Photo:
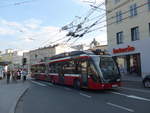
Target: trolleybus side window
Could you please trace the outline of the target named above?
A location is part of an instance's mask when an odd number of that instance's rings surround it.
[[[39,67],[39,72],[41,73],[45,73],[46,69],[46,68],[45,64],[40,64]]]
[[[52,73],[58,73],[59,71],[60,64],[58,63],[50,63],[49,66],[49,72]]]
[[[48,66],[48,72],[51,73],[52,73],[52,67],[50,63]]]
[[[49,63],[49,67],[50,73],[55,73],[56,72],[56,68],[55,63],[51,63],[50,65]]]
[[[92,81],[99,82],[98,76],[95,68],[94,65],[89,63],[88,66],[88,75],[94,80]]]
[[[80,74],[81,72],[81,67],[80,69],[81,65],[80,61],[76,60],[74,60],[75,68],[75,70],[76,74]]]
[[[34,73],[35,73],[36,70],[35,66],[31,66],[31,72]]]
[[[36,73],[37,71],[37,66],[35,65],[34,64],[31,68],[31,72]]]
[[[81,69],[82,73],[87,74],[87,61],[82,61],[81,64]]]
[[[92,73],[90,75],[92,79],[96,82],[101,82],[101,75],[99,66],[100,58],[97,56],[91,56],[91,58],[89,60],[90,67],[88,68],[90,68],[89,73]]]
[[[63,66],[64,66],[64,73],[67,74],[77,74],[78,73],[77,69],[78,69],[76,66],[76,65],[74,61],[66,61]]]
[[[36,67],[36,71],[37,73],[41,73],[40,65],[37,65]]]
[[[60,73],[61,70],[62,72],[62,64],[58,62],[59,63],[55,63],[55,73]]]
[[[53,63],[50,63],[49,66],[49,71],[50,73],[54,73],[54,68],[55,68]]]

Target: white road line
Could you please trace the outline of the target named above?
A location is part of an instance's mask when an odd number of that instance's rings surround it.
[[[118,89],[123,89],[127,90],[140,92],[145,93],[150,93],[150,91],[139,89],[129,88],[125,87],[121,87]]]
[[[111,93],[123,96],[127,97],[128,95],[116,92],[111,92]]]
[[[46,85],[38,82],[32,81],[31,82],[33,83],[41,86],[45,86],[44,87],[48,85]]]
[[[91,98],[92,97],[88,95],[83,93],[81,93],[79,94],[87,98]]]
[[[64,87],[65,90],[71,91],[71,89],[69,88]]]
[[[49,83],[45,83],[50,86],[55,86],[53,84],[48,82]]]
[[[135,110],[131,109],[118,105],[108,102],[107,104],[111,106],[125,110],[129,112],[135,112],[133,111]]]
[[[150,99],[137,96],[133,95],[129,95],[121,93],[115,92],[111,92],[114,94],[115,94],[127,97],[128,98],[136,99],[139,100],[146,101],[150,102]]]
[[[150,99],[145,98],[132,95],[130,95],[127,97],[136,99],[146,101],[150,102]]]

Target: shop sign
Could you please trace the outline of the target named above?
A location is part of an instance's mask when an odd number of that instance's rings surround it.
[[[125,48],[123,48],[113,49],[113,53],[115,54],[119,53],[130,52],[135,50],[135,47],[129,46]]]

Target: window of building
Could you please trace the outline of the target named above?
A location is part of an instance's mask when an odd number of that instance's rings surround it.
[[[107,5],[108,1],[109,0],[105,0],[105,4]]]
[[[121,1],[119,0],[114,0],[114,4],[116,4]]]
[[[133,27],[135,28],[131,28],[131,40],[133,41],[141,39],[139,37],[139,27]]]
[[[116,21],[117,23],[121,21],[122,21],[122,13],[123,12],[120,11],[116,12]]]
[[[150,12],[150,0],[147,0],[148,9]]]
[[[150,22],[149,24],[149,36],[150,34]]]
[[[137,15],[137,6],[138,5],[134,4],[130,6],[130,16],[132,17]]]
[[[122,31],[120,32],[119,32],[116,34],[117,44],[122,44],[123,42],[123,31]]]

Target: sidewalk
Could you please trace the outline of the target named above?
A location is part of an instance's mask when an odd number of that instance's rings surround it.
[[[29,85],[28,81],[27,81],[23,83],[22,81],[17,81],[19,82],[15,83],[10,82],[10,84],[6,84],[6,79],[2,80],[0,80],[0,113],[14,113],[17,102],[19,99],[29,87]]]
[[[136,75],[132,75],[126,74],[127,75],[122,75],[122,81],[137,82],[142,82],[142,77]]]

